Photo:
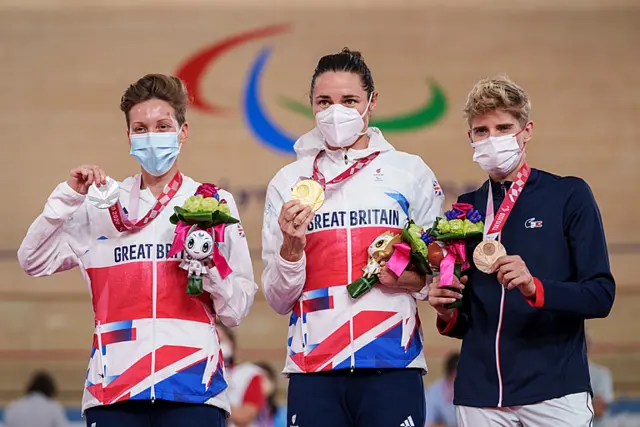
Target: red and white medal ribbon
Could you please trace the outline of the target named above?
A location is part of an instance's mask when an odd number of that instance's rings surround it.
[[[130,211],[129,215],[125,214],[121,204],[119,200],[109,208],[109,213],[114,226],[119,232],[132,231],[142,228],[155,219],[169,203],[178,191],[183,181],[182,174],[178,171],[169,183],[164,187],[163,191],[157,199],[155,204],[143,218],[137,221],[140,190],[140,177],[138,177],[131,190],[130,195],[130,204],[129,202]]]
[[[494,207],[491,183],[489,181],[487,207],[486,212],[484,234],[485,240],[501,240],[501,233],[505,223],[512,211],[530,175],[531,171],[530,167],[525,163],[520,169],[515,179],[506,194],[498,210],[497,215],[494,212]]]
[[[325,151],[321,151],[314,160],[313,169],[313,174],[312,179],[320,183],[323,188],[329,185],[337,184],[344,181],[349,178],[369,164],[381,153],[379,152],[375,152],[363,158],[357,160],[353,165],[327,183],[325,177],[320,171],[318,165],[320,157],[325,154]]]

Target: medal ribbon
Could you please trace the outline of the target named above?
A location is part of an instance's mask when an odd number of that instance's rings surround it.
[[[152,208],[143,218],[136,222],[138,210],[140,187],[140,178],[137,179],[132,188],[130,194],[130,201],[131,213],[130,217],[125,214],[120,201],[109,208],[110,217],[115,228],[120,232],[136,230],[145,226],[156,218],[170,202],[179,189],[184,179],[179,170],[165,187]]]
[[[337,184],[344,181],[349,178],[369,164],[381,153],[379,152],[375,152],[363,158],[359,159],[349,168],[327,183],[323,173],[319,171],[318,165],[320,157],[326,153],[322,150],[315,158],[313,166],[313,180],[317,181],[324,188],[328,185]]]
[[[508,190],[498,210],[497,216],[494,213],[494,206],[492,193],[491,182],[489,182],[488,195],[484,234],[486,240],[501,240],[501,232],[519,197],[530,175],[531,169],[525,162],[518,172],[514,181]]]

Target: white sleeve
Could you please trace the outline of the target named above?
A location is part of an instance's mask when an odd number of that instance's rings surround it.
[[[613,381],[612,377],[611,372],[607,367],[603,367],[602,384],[602,397],[607,404],[611,404],[615,399],[613,387]]]
[[[85,196],[73,190],[65,181],[58,185],[46,202],[44,210],[31,225],[18,251],[19,264],[27,274],[36,277],[46,276],[71,269],[79,265],[79,257],[83,255],[88,248],[90,240],[90,230],[85,202]]]
[[[416,189],[413,199],[410,204],[410,216],[416,224],[426,229],[431,228],[437,217],[442,215],[445,196],[432,170],[420,158],[413,175],[416,176]],[[434,276],[427,276],[425,286],[420,292],[411,295],[418,300],[426,300],[428,296],[429,286]]]
[[[64,409],[60,404],[56,403],[53,407],[54,411],[53,416],[53,427],[68,427],[69,423]]]
[[[278,222],[278,217],[284,203],[283,198],[273,183],[275,179],[268,186],[263,222],[262,241],[262,257],[264,269],[262,275],[263,292],[269,305],[278,313],[283,315],[288,313],[301,296],[306,278],[306,254],[298,262],[289,262],[280,257],[280,249],[283,241],[283,237]]]
[[[224,241],[220,248],[232,272],[223,280],[217,268],[208,269],[203,281],[203,289],[210,293],[216,313],[224,325],[228,327],[237,327],[247,315],[253,303],[257,288],[254,278],[249,248],[241,223],[226,225]],[[231,214],[235,218],[240,219],[236,204],[232,196],[228,194],[226,198]]]
[[[10,404],[5,408],[4,415],[4,424],[2,424],[6,427],[16,427],[20,425],[20,423],[16,416],[15,412],[15,404]]]

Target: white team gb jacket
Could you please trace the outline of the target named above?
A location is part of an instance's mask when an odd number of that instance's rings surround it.
[[[30,227],[18,253],[20,265],[31,276],[45,276],[79,267],[90,291],[95,318],[93,342],[83,397],[83,409],[130,399],[144,400],[159,399],[180,402],[213,405],[230,412],[223,364],[215,324],[216,314],[226,326],[236,326],[247,315],[257,290],[245,235],[240,224],[228,225],[225,231],[225,241],[218,246],[233,272],[223,281],[216,268],[209,269],[203,281],[205,292],[197,298],[186,294],[187,272],[179,267],[183,253],[167,258],[176,227],[168,221],[175,205],[181,206],[189,196],[194,195],[199,183],[183,175],[183,182],[176,195],[155,219],[138,231],[120,233],[114,227],[108,211],[95,208],[66,183],[59,184],[47,201],[43,212]],[[140,191],[140,218],[154,206],[156,200],[148,188]],[[125,210],[135,177],[131,177],[119,184],[122,204]],[[220,197],[226,199],[232,215],[239,219],[237,207],[230,193],[220,189]]]
[[[283,204],[292,198],[291,188],[302,178],[312,176],[314,158],[318,152],[325,149],[322,137],[316,129],[301,137],[294,145],[299,159],[281,169],[269,184],[263,222],[263,289],[268,303],[279,314],[290,314],[288,338],[288,354],[284,371],[288,373],[304,373],[351,368],[427,368],[423,353],[422,332],[415,299],[426,299],[429,290],[427,286],[418,294],[387,288],[379,284],[356,301],[349,296],[346,285],[359,278],[368,259],[367,250],[376,237],[386,231],[399,232],[410,218],[423,227],[430,227],[442,210],[444,196],[434,174],[420,157],[395,150],[377,128],[368,128],[370,143],[366,150],[327,150],[318,166],[328,182],[353,165],[354,161],[379,150],[380,156],[345,181],[327,187],[324,205],[316,213],[307,230],[305,254],[298,262],[288,262],[279,255],[283,239],[277,220]]]

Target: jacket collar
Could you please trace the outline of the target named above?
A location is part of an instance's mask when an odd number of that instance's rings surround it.
[[[120,188],[127,193],[123,202],[128,203],[132,187],[137,183],[140,173],[133,176],[128,177],[121,183]],[[175,196],[187,193],[192,196],[193,191],[194,181],[186,175],[182,174],[183,182]],[[140,199],[149,204],[155,204],[156,199],[148,188],[140,189]]]
[[[511,186],[513,181],[495,181],[489,178],[483,185],[483,191],[487,191],[488,186],[490,185],[494,197],[504,197],[504,193],[503,186],[507,191]],[[525,185],[525,189],[535,184],[539,176],[539,172],[537,169],[531,168],[530,175]]]
[[[311,131],[301,136],[296,142],[294,147],[298,160],[309,157],[314,157],[322,151],[325,151],[328,158],[335,162],[345,162],[345,158],[348,163],[367,156],[374,152],[394,151],[395,149],[384,137],[381,131],[377,128],[369,127],[366,132],[370,139],[368,147],[362,150],[346,149],[328,150],[322,136],[317,128],[312,129]]]

